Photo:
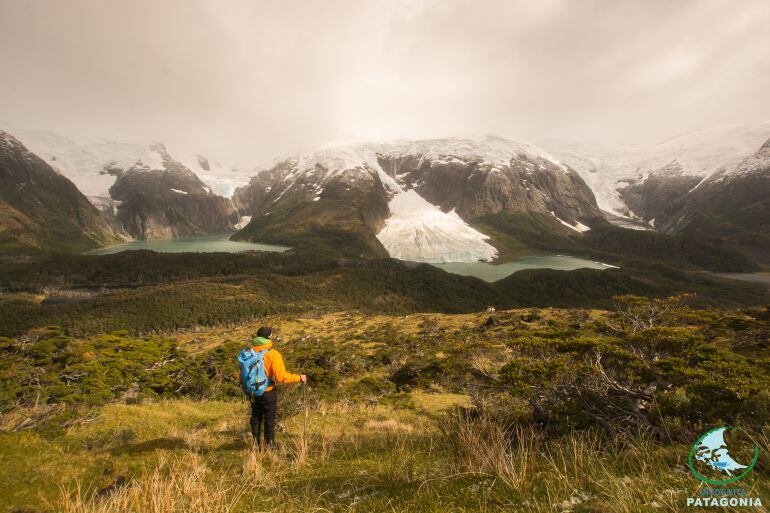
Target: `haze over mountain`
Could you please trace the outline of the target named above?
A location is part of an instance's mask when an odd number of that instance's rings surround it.
[[[378,140],[419,139],[493,133],[518,141],[558,140],[653,144],[672,136],[727,123],[757,124],[770,119],[770,4],[764,0],[733,2],[724,0],[619,2],[552,0],[543,2],[496,0],[486,2],[401,0],[390,2],[348,0],[296,3],[235,0],[223,5],[207,0],[156,2],[145,0],[117,3],[42,0],[0,2],[0,124],[118,140],[161,141],[178,160],[177,145],[216,160],[252,166],[288,153],[309,151],[333,141],[369,138]]]
[[[128,169],[139,162],[152,169],[163,169],[163,154],[157,151],[160,144],[171,158],[193,172],[209,185],[214,193],[229,197],[236,187],[247,182],[254,164],[242,167],[218,155],[208,155],[194,148],[192,141],[175,145],[145,137],[129,138],[114,138],[73,133],[69,130],[58,132],[39,127],[35,129],[23,128],[0,122],[0,128],[15,135],[28,148],[46,161],[55,169],[75,182],[83,193],[90,198],[109,198],[109,188],[115,183],[117,174],[109,170]]]
[[[240,230],[235,238],[291,245],[322,243],[350,255],[387,256],[423,261],[486,261],[544,245],[543,240],[579,240],[608,222],[669,233],[728,238],[739,231],[742,248],[764,248],[765,210],[751,193],[765,182],[738,187],[709,177],[736,171],[770,137],[770,4],[760,0],[729,4],[721,1],[668,3],[491,2],[480,8],[473,2],[351,2],[290,5],[233,1],[224,7],[204,1],[176,5],[136,2],[112,6],[77,1],[67,2],[3,3],[0,7],[0,56],[4,61],[0,97],[3,128],[80,189],[114,232],[140,239],[176,238]],[[740,216],[710,210],[698,197],[708,191],[714,198],[724,193]]]
[[[628,204],[628,199],[623,192],[628,186],[640,184],[651,175],[684,177],[689,185],[688,190],[708,176],[717,172],[734,170],[741,161],[754,153],[770,136],[770,121],[753,124],[731,124],[714,126],[670,137],[656,144],[634,144],[584,143],[572,141],[542,141],[541,145],[580,173],[596,194],[598,204],[605,211],[624,216],[636,215],[645,218],[644,210]]]

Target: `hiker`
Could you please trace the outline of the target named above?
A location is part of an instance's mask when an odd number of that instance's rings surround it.
[[[283,359],[280,353],[272,347],[272,329],[265,326],[260,328],[252,338],[252,347],[243,349],[238,356],[240,370],[239,377],[244,392],[251,402],[251,414],[250,421],[252,433],[256,442],[260,449],[270,446],[274,439],[275,426],[278,403],[276,383],[307,383],[307,376],[303,374],[293,374],[286,371]],[[262,442],[259,438],[264,423],[264,437]]]

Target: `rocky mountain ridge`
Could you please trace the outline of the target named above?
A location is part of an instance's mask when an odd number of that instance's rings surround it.
[[[754,154],[746,158],[732,170],[715,174],[705,179],[662,211],[654,223],[663,231],[704,236],[720,236],[733,241],[747,250],[757,260],[770,262],[770,138]]]
[[[141,240],[156,240],[188,237],[210,233],[223,233],[231,230],[239,217],[230,200],[217,195],[193,172],[170,156],[163,145],[155,143],[151,148],[161,157],[162,169],[152,168],[140,161],[128,169],[116,173],[116,180],[109,190],[110,198],[116,202],[115,217],[128,233]]]
[[[602,217],[592,193],[577,173],[538,148],[493,136],[480,138],[438,139],[328,146],[309,154],[291,156],[256,174],[247,185],[236,190],[234,200],[242,214],[251,216],[251,223],[235,236],[239,238],[292,244],[304,234],[311,235],[341,228],[356,235],[356,247],[381,255],[385,253],[407,260],[430,261],[469,261],[493,259],[497,251],[486,242],[487,236],[469,226],[477,218],[504,213],[537,213],[552,220],[553,229],[579,231],[588,227],[580,222]],[[388,223],[397,223],[401,226],[395,230]]]
[[[657,202],[654,197],[639,201],[640,187],[649,177],[653,182],[648,188],[650,193],[663,191],[669,182],[672,188],[664,194],[669,198],[683,189],[683,183],[693,183],[696,178],[703,179],[718,173],[732,172],[745,159],[752,155],[770,136],[770,120],[764,123],[719,125],[675,136],[655,144],[627,144],[585,143],[558,141],[542,141],[542,146],[580,173],[596,195],[598,205],[605,211],[619,216],[645,218],[650,219],[649,212],[645,211],[645,204]],[[678,176],[673,177],[671,169],[679,169]],[[643,209],[638,212],[634,207]]]
[[[19,130],[20,138],[29,142],[32,151],[46,161],[52,168],[73,181],[93,205],[97,207],[114,230],[126,233],[136,239],[147,240],[187,237],[209,233],[221,233],[232,231],[239,218],[230,200],[215,193],[198,175],[212,172],[221,173],[222,169],[215,169],[216,164],[205,157],[189,152],[180,152],[185,156],[178,161],[161,142],[145,144],[107,139],[77,140],[47,131]]]
[[[6,132],[0,130],[0,248],[4,251],[42,250],[47,251],[82,251],[117,242],[122,239],[120,232],[114,230],[72,182],[52,169],[47,163],[27,149],[19,140]]]

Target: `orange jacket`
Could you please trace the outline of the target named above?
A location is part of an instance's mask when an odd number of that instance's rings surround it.
[[[276,350],[272,348],[272,341],[265,344],[257,346],[253,346],[254,351],[261,351],[269,349],[264,357],[265,371],[267,375],[270,379],[271,383],[296,383],[301,381],[300,375],[294,374],[287,371],[281,354]],[[267,392],[274,388],[272,384],[265,388]]]

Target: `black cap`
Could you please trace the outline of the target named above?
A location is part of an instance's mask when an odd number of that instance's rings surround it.
[[[259,328],[257,332],[257,337],[261,337],[266,339],[270,339],[272,335],[272,330],[270,327],[264,326]]]

